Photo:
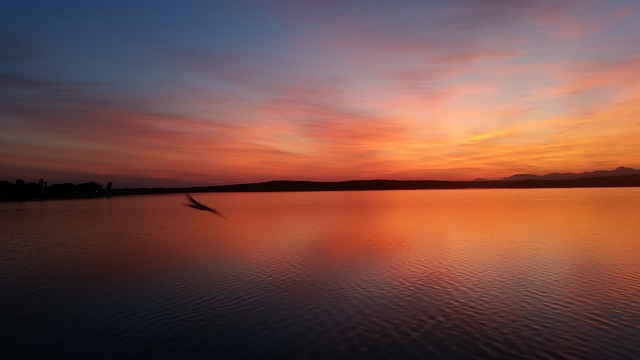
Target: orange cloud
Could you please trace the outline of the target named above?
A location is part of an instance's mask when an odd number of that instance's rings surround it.
[[[413,11],[383,3],[366,6],[356,2],[335,7],[294,7],[279,18],[288,35],[273,43],[229,49],[209,48],[202,43],[163,48],[160,63],[148,62],[153,81],[138,84],[135,76],[128,82],[56,80],[9,71],[0,71],[0,173],[31,178],[48,177],[50,181],[122,179],[120,186],[231,183],[278,179],[341,180],[354,178],[457,179],[507,176],[517,172],[584,171],[622,165],[639,167],[640,89],[635,74],[639,73],[637,6],[621,7],[612,4],[572,1],[558,4],[512,1],[457,2],[442,9],[431,9],[429,3],[412,3]]]

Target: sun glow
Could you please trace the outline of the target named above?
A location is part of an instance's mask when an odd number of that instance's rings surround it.
[[[358,178],[449,179],[497,178],[519,172],[582,171],[621,166],[640,167],[640,82],[636,81],[640,63],[637,55],[640,9],[634,2],[617,1],[589,6],[573,0],[560,7],[537,4],[468,3],[434,8],[428,3],[405,3],[393,9],[381,4],[347,3],[321,7],[257,6],[241,11],[232,5],[223,12],[178,10],[191,26],[173,27],[175,35],[156,38],[168,24],[161,16],[149,18],[146,31],[130,36],[114,33],[114,40],[98,39],[74,13],[83,9],[62,7],[42,9],[59,15],[60,24],[35,16],[32,22],[2,21],[9,34],[21,34],[32,28],[52,45],[44,48],[21,36],[0,42],[7,49],[13,43],[43,54],[39,59],[26,50],[0,62],[0,173],[11,178],[47,178],[52,181],[113,180],[122,185],[161,185],[214,184],[282,179],[341,180]],[[4,5],[3,17],[27,11],[18,5]],[[116,19],[105,15],[97,26],[110,28]],[[130,15],[120,14],[122,24],[138,24]],[[75,29],[79,41],[70,39],[64,29]],[[151,14],[162,15],[169,10],[159,5]],[[70,49],[78,56],[59,58]],[[244,29],[235,23],[253,24]]]

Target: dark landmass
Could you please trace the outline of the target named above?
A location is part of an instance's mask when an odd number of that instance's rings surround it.
[[[76,185],[67,183],[48,186],[41,180],[37,183],[27,183],[19,179],[15,184],[8,181],[0,181],[0,201],[12,201],[89,198],[134,195],[183,193],[222,192],[276,192],[299,191],[345,191],[370,190],[450,189],[547,188],[608,187],[640,187],[640,170],[621,167],[612,171],[599,171],[577,174],[578,178],[556,178],[556,175],[564,176],[568,174],[550,174],[543,176],[531,175],[535,178],[521,178],[529,175],[522,174],[499,180],[478,179],[471,181],[413,180],[356,180],[335,182],[289,181],[284,180],[256,183],[214,186],[171,188],[111,188],[111,182],[105,188],[94,182]]]
[[[55,184],[48,186],[47,182],[41,179],[36,183],[34,182],[28,183],[20,179],[14,183],[4,180],[0,182],[0,201],[8,201],[43,200],[50,199],[66,199],[89,198],[107,197],[111,196],[112,188],[112,183],[110,182],[105,187],[95,182],[90,182],[78,184],[68,183]]]
[[[633,169],[628,167],[621,166],[613,170],[599,170],[591,172],[575,173],[552,173],[544,175],[522,174],[517,174],[500,180],[571,180],[583,178],[606,177],[640,175],[640,170]]]
[[[475,181],[450,181],[428,180],[358,180],[335,182],[287,181],[273,181],[258,183],[202,187],[176,188],[117,189],[113,190],[113,195],[156,194],[160,193],[207,192],[275,192],[298,191],[345,191],[368,190],[400,190],[423,189],[481,189],[504,188],[562,188],[585,187],[635,187],[640,186],[640,175],[624,176],[574,179],[576,180],[531,180],[515,181],[497,180]]]

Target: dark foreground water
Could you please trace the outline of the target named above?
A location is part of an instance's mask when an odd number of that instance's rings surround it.
[[[0,204],[0,359],[270,359],[545,358],[615,359],[640,357],[640,188],[611,189],[463,190],[226,194],[197,194],[195,198],[220,210],[229,220],[182,206],[185,196],[176,195]]]

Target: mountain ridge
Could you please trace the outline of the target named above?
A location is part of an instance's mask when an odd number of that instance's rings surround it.
[[[597,170],[589,172],[575,173],[551,173],[543,175],[527,174],[516,174],[505,178],[501,178],[500,180],[507,181],[540,180],[574,180],[582,178],[609,177],[640,175],[640,170],[634,169],[629,167],[621,166],[613,170]]]
[[[93,198],[132,195],[181,193],[224,192],[277,192],[300,191],[344,191],[367,190],[402,190],[425,189],[470,189],[547,188],[606,187],[640,187],[640,170],[621,166],[613,170],[601,170],[579,173],[552,173],[544,175],[518,174],[502,179],[492,180],[479,178],[475,180],[458,181],[438,180],[351,180],[331,182],[287,180],[276,180],[257,183],[189,187],[153,188],[112,188],[111,183],[105,188],[95,182],[77,185],[68,183],[48,186],[42,181],[38,184],[25,182],[20,180],[13,184],[6,180],[0,181],[0,202],[14,201],[59,199]]]

